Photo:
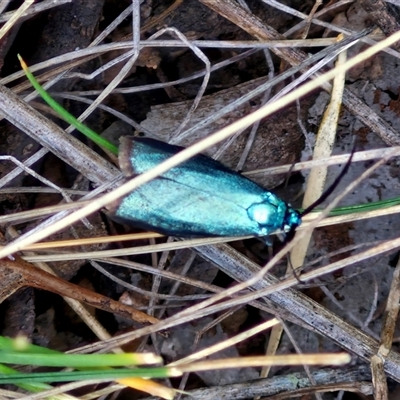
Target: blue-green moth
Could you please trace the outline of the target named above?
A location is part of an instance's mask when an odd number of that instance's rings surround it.
[[[160,177],[140,187],[113,205],[111,210],[117,217],[141,227],[166,234],[184,237],[229,236],[267,236],[275,231],[292,232],[301,224],[301,218],[299,213],[275,195],[247,178],[204,155],[200,154],[167,172]],[[148,138],[122,137],[119,151],[119,160],[121,169],[128,178],[147,171],[183,149],[184,148]]]

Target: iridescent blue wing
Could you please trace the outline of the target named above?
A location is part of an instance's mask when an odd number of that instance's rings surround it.
[[[276,196],[248,179],[217,162],[203,155],[197,155],[190,160],[167,172],[160,177],[141,187],[122,199],[114,211],[117,217],[133,221],[138,225],[168,234],[180,236],[240,236],[249,235],[264,236],[282,227],[289,207]],[[182,147],[170,145],[150,138],[123,138],[120,147],[120,164],[123,171],[127,176],[133,176],[147,171],[183,149]]]

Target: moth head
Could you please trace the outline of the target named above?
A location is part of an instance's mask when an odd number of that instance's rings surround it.
[[[286,232],[293,232],[301,223],[302,222],[300,213],[296,210],[289,206],[288,205],[284,218],[283,223],[282,230]]]
[[[294,232],[297,227],[301,224],[301,218],[299,212],[295,210],[279,199],[275,196],[269,194],[268,199],[264,202],[252,204],[247,211],[250,219],[258,224],[259,228],[259,236],[263,236],[268,235],[278,230],[285,232]]]

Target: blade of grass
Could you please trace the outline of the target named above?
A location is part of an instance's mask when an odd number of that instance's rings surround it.
[[[114,155],[118,155],[118,148],[85,125],[74,117],[63,107],[48,94],[39,83],[34,76],[30,71],[28,67],[20,55],[18,55],[19,60],[24,71],[31,84],[40,95],[47,103],[50,107],[54,109],[65,121],[72,125],[80,132],[102,148],[107,150],[114,154]]]
[[[33,393],[39,392],[43,390],[51,389],[53,387],[49,385],[39,381],[37,382],[30,382],[32,383],[25,382],[21,382],[15,383],[18,387],[28,391],[31,392],[35,392]],[[2,364],[0,364],[0,376],[13,376],[19,372],[14,369],[9,367]]]
[[[64,356],[68,357],[77,355],[67,355],[58,351],[31,344],[24,338],[13,339],[2,336],[0,336],[0,354],[4,354],[6,351],[19,350],[19,352],[30,357],[32,362],[34,356],[45,355],[58,358]],[[166,387],[158,383],[139,377],[131,377],[127,378],[116,379],[116,382],[128,387],[149,393],[154,396],[157,396],[168,400],[173,398],[176,393],[174,389]],[[38,392],[49,389],[53,387],[44,383],[37,382],[38,383],[27,383],[15,384],[19,387],[31,392]],[[19,372],[1,364],[0,365],[0,374],[10,375],[14,375]],[[100,367],[109,367],[110,364],[98,362],[95,366]],[[70,366],[74,366],[79,367],[74,360]],[[61,367],[67,367],[67,364],[62,363]],[[85,357],[88,355],[78,355],[81,357]],[[158,362],[161,360],[156,360],[154,361]],[[30,361],[30,365],[34,364]],[[81,367],[83,367],[83,363],[81,363]],[[59,400],[62,396],[58,396]],[[137,354],[140,356],[143,354]]]
[[[152,378],[163,378],[180,376],[182,373],[175,368],[158,367],[156,368],[146,368],[124,369],[102,370],[92,370],[65,372],[50,372],[28,373],[17,373],[9,375],[0,375],[0,384],[17,384],[26,383],[30,384],[38,382],[62,382],[88,380],[99,380],[110,381],[117,380],[122,378],[137,377],[149,379]]]
[[[86,368],[101,367],[115,367],[131,365],[152,364],[162,362],[162,358],[150,353],[145,354],[141,353],[105,354],[46,354],[39,354],[4,351],[0,351],[0,362],[10,364],[45,366],[60,367]]]

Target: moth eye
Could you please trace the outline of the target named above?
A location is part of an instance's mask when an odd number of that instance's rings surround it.
[[[300,225],[302,221],[299,212],[289,207],[287,214],[285,217],[284,225],[283,230],[286,232],[292,231]]]
[[[247,211],[250,218],[254,221],[261,225],[265,225],[270,223],[271,215],[271,207],[267,205],[262,203],[257,203],[259,204],[253,204],[253,205],[249,207]]]

